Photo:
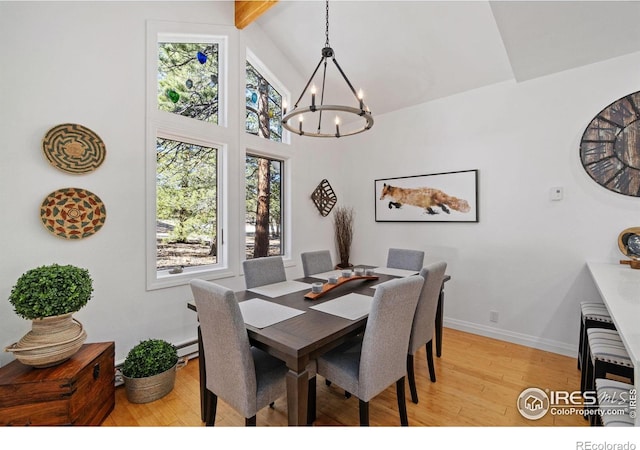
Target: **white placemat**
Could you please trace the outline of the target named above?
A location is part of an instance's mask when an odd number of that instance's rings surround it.
[[[255,298],[238,303],[245,323],[258,328],[263,328],[299,315],[304,314],[304,311],[299,310],[272,302]]]
[[[327,280],[330,278],[328,277],[334,276],[340,278],[341,276],[341,271],[337,270],[333,270],[331,271],[310,275],[310,277],[315,278]]]
[[[284,281],[249,289],[249,291],[272,298],[303,290],[310,290],[312,284],[295,281]]]
[[[351,293],[340,297],[311,307],[310,309],[314,309],[323,312],[351,320],[355,320],[368,315],[371,309],[373,297],[361,294]]]
[[[384,274],[392,276],[402,277],[406,277],[420,273],[416,271],[402,269],[383,267],[378,267],[374,269],[377,274]]]

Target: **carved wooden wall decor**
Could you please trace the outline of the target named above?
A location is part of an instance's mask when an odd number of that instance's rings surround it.
[[[337,202],[337,198],[331,186],[327,180],[324,178],[313,192],[311,196],[314,203],[322,216],[327,216],[330,212]]]

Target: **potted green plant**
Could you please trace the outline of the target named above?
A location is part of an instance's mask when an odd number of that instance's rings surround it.
[[[335,233],[336,247],[340,261],[337,265],[338,268],[345,269],[352,267],[350,260],[350,252],[353,236],[353,231],[354,213],[352,208],[340,206],[334,211],[334,229]]]
[[[93,281],[87,269],[69,265],[52,264],[30,269],[19,277],[9,296],[9,300],[20,317],[32,321],[32,330],[18,342],[6,348],[5,351],[13,352],[16,358],[25,364],[37,367],[48,367],[62,363],[78,351],[86,339],[86,333],[81,323],[71,316],[86,305],[90,299],[93,291]]]
[[[161,339],[147,339],[134,346],[129,352],[123,364],[122,371],[128,400],[133,403],[147,403],[163,397],[171,391],[175,384],[175,377],[178,360],[177,348],[173,344]]]

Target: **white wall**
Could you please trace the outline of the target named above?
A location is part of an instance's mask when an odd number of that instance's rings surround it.
[[[425,249],[427,261],[444,259],[452,276],[446,287],[445,325],[574,356],[577,345],[580,301],[599,298],[585,266],[587,260],[618,262],[621,257],[617,245],[618,233],[626,228],[639,225],[640,199],[612,193],[591,180],[580,164],[579,141],[586,126],[599,111],[615,100],[639,89],[640,54],[635,54],[523,83],[506,82],[377,117],[373,129],[358,146],[349,146],[342,142],[349,159],[346,165],[362,168],[351,172],[348,201],[358,209],[354,242],[354,260],[384,263],[388,246]],[[455,171],[479,169],[479,223],[375,223],[374,218],[374,198],[373,185],[376,179]],[[550,201],[549,192],[554,185],[564,187],[564,200]],[[491,309],[499,313],[498,324],[488,321]]]

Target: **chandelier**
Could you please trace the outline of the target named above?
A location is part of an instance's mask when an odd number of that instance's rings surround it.
[[[294,106],[288,113],[285,105],[283,105],[283,114],[282,123],[284,128],[291,132],[302,136],[319,137],[337,137],[348,136],[360,133],[370,129],[374,122],[370,110],[364,103],[362,91],[356,93],[355,89],[336,60],[334,52],[329,43],[329,0],[326,0],[326,41],[321,53],[321,58]],[[353,106],[325,104],[325,91],[328,59],[332,60],[347,86],[349,92],[353,94],[354,99]],[[319,103],[316,99],[317,89],[312,83],[321,66],[323,65]],[[300,103],[309,89],[311,102],[309,106],[299,106]],[[348,130],[340,130],[341,117],[348,117],[344,122],[349,124]],[[329,116],[328,120],[333,119],[333,124],[323,125],[324,116]],[[359,123],[353,126],[354,121]],[[305,129],[308,123],[310,128]],[[298,119],[296,124],[294,118]]]

